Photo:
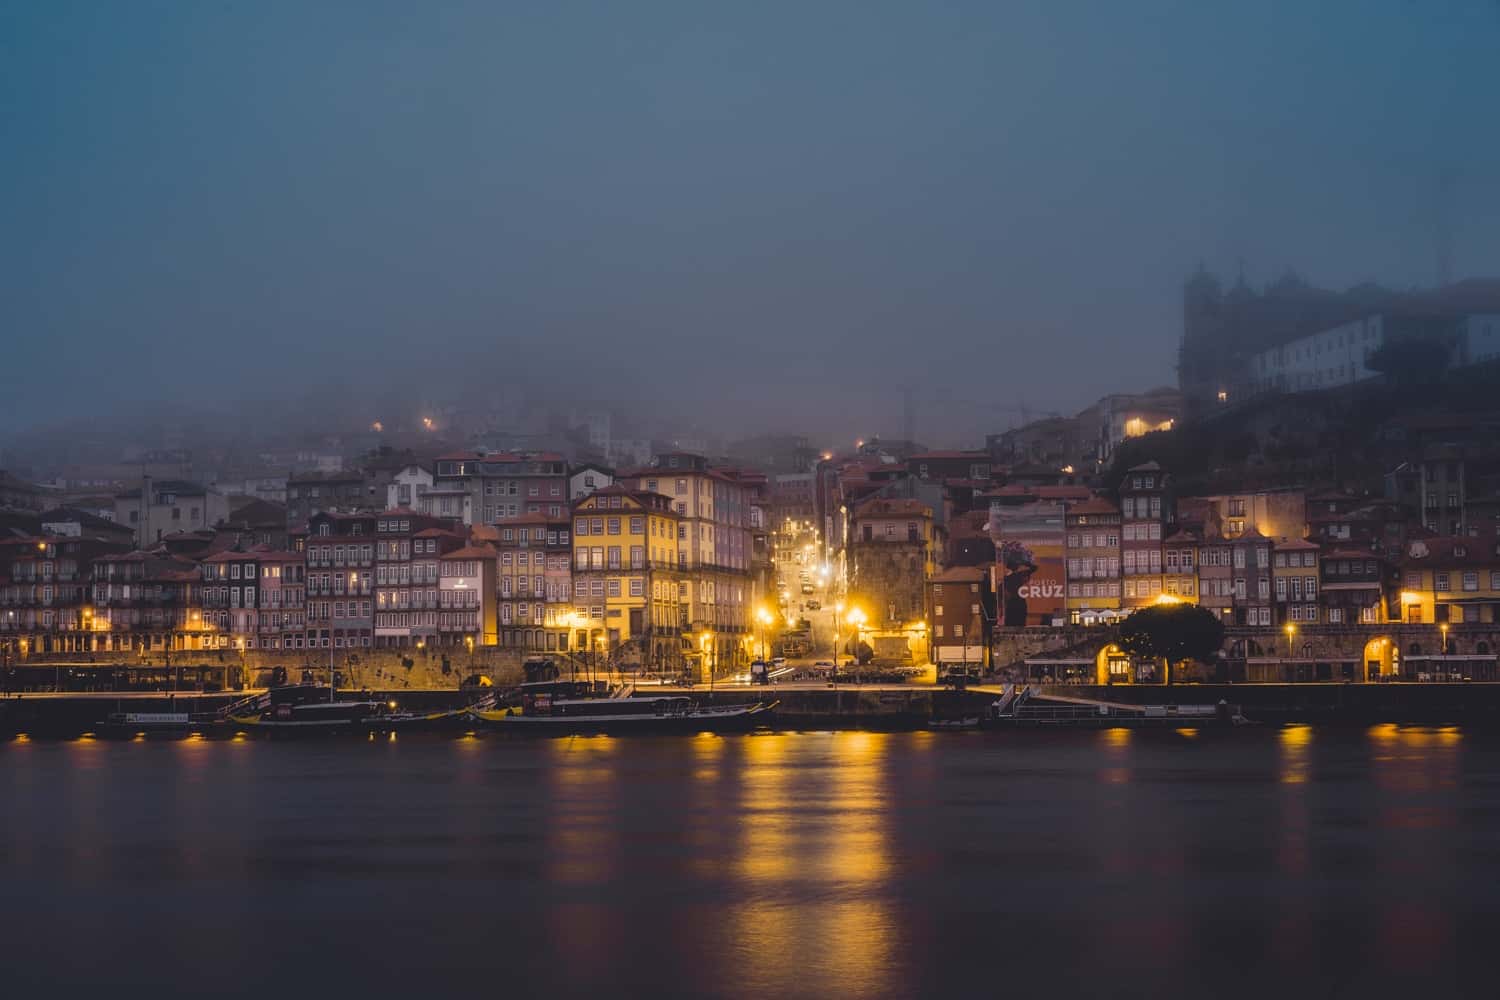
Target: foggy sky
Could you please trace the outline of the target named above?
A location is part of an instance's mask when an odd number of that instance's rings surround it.
[[[1450,171],[1454,276],[1500,273],[1500,8],[1491,0],[1276,2],[676,3],[82,3],[0,0],[0,413],[8,430],[159,397],[281,405],[320,385],[430,397],[429,385],[518,384],[573,404],[591,394],[680,414],[726,432],[799,427],[830,437],[901,431],[900,385],[915,386],[919,437],[940,443],[1016,423],[1015,406],[1071,412],[1103,393],[1173,382],[1181,280],[1199,264],[1261,284],[1292,268],[1319,285],[1427,285],[1435,279],[1439,176]]]

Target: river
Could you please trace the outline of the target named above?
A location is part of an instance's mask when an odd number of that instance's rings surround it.
[[[1500,737],[1455,729],[1379,727],[1369,729],[1261,728],[1228,732],[793,733],[700,738],[408,739],[365,742],[149,741],[10,742],[0,746],[1,985],[7,996],[76,996],[150,983],[158,995],[491,996],[1037,996],[1495,996],[1500,879]]]

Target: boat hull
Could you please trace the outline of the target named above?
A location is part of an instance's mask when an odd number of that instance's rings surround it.
[[[672,733],[729,732],[754,730],[768,726],[774,719],[773,706],[756,705],[730,710],[712,710],[672,715],[530,715],[502,710],[471,713],[475,724],[490,731],[544,735],[568,735],[606,733],[611,735]]]

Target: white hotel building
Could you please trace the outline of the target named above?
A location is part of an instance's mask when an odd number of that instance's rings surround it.
[[[1368,357],[1384,343],[1386,317],[1376,314],[1303,337],[1259,353],[1250,359],[1250,375],[1256,391],[1299,392],[1352,384],[1380,374],[1367,367]]]

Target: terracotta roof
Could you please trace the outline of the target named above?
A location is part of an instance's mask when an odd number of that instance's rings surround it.
[[[477,545],[469,545],[451,552],[443,554],[440,558],[445,560],[452,559],[494,559],[497,553],[495,549],[486,543]]]
[[[1103,497],[1096,494],[1081,502],[1067,507],[1067,515],[1080,514],[1086,515],[1101,514],[1107,514],[1120,515],[1120,509]]]
[[[498,523],[499,527],[524,524],[528,525],[543,524],[551,524],[568,525],[570,518],[566,515],[560,515],[556,517],[538,512],[528,513],[508,518]]]
[[[1321,545],[1304,539],[1283,536],[1276,539],[1273,547],[1277,550],[1285,551],[1302,550],[1321,550]]]
[[[910,455],[908,461],[955,459],[965,459],[991,462],[990,455],[984,451],[963,451],[951,450],[945,451],[939,450]]]

